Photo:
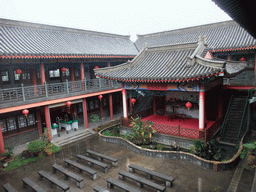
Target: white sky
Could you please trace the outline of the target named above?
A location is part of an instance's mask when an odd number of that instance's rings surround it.
[[[130,35],[133,42],[136,38],[136,34],[145,34],[164,31],[181,28],[205,24],[228,20],[232,19],[211,0],[130,0],[126,1],[118,0],[41,0],[0,0],[0,18],[10,19],[45,24],[88,30],[111,33],[123,35]]]

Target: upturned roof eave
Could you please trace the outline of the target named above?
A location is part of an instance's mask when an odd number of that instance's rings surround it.
[[[234,51],[249,50],[256,49],[256,44],[255,46],[243,47],[229,48],[223,48],[213,49],[209,49],[210,52],[227,52]]]
[[[218,72],[211,73],[207,75],[205,74],[201,75],[194,75],[193,77],[189,77],[185,78],[183,77],[172,79],[171,78],[167,79],[159,78],[150,79],[142,78],[144,79],[133,78],[129,78],[125,79],[123,78],[111,77],[99,75],[95,75],[98,77],[106,79],[118,81],[123,82],[130,82],[139,83],[137,82],[146,83],[171,83],[188,82],[197,81],[201,79],[208,78],[212,76],[217,76],[223,74],[224,74],[224,72],[223,70],[219,70]]]

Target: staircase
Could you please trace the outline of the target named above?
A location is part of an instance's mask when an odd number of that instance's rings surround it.
[[[61,147],[77,141],[84,139],[93,135],[94,133],[94,132],[88,129],[86,129],[86,130],[74,132],[73,134],[68,135],[59,137],[55,139],[53,139],[53,143],[57,146]]]
[[[137,106],[136,104],[134,108],[133,109],[133,114],[135,114],[139,112],[139,111],[143,111],[151,107],[152,105],[153,97],[152,95],[148,95],[148,96],[141,97],[140,101],[139,101]]]
[[[241,138],[247,129],[249,121],[248,122],[249,98],[249,93],[247,97],[243,94],[241,93],[235,96],[232,96],[222,127],[219,142],[223,144],[232,145],[236,145],[240,143]]]

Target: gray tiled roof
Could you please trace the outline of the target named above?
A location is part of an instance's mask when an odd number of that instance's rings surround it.
[[[1,40],[0,55],[10,56],[17,55],[23,56],[26,55],[36,55],[40,56],[49,55],[81,56],[88,55],[102,55],[125,56],[134,56],[138,54],[138,52],[133,42],[129,38],[129,36],[124,36],[105,33],[95,32],[83,30],[60,27],[45,25],[1,19],[0,19],[0,28]]]
[[[243,27],[251,34],[256,38],[256,25],[255,20],[256,22],[255,8],[255,4],[254,6],[255,0],[245,0],[247,1],[239,0],[224,0],[226,1],[220,0],[212,0],[232,18],[236,21]]]
[[[145,48],[131,61],[129,61],[121,65],[108,68],[96,69],[95,74],[99,77],[125,82],[170,82],[191,81],[224,73],[230,76],[237,74],[244,70],[247,66],[245,62],[208,59],[203,58],[208,49],[206,46],[205,38],[199,35],[199,43],[189,43]]]
[[[146,48],[136,57],[132,60],[118,66],[108,68],[96,69],[95,74],[99,77],[120,81],[127,82],[132,82],[136,81],[141,82],[153,82],[157,81],[164,82],[173,82],[184,81],[197,80],[208,76],[217,75],[221,73],[228,72],[225,69],[226,61],[204,59],[202,56],[205,54],[205,50],[206,48],[204,44],[199,42],[200,43],[193,43],[181,44],[166,46],[152,47]],[[246,68],[245,64],[240,62],[236,62],[236,65],[242,65],[239,69],[233,70],[237,73],[242,70]],[[229,71],[233,72],[232,71],[232,61],[230,61],[229,67]]]
[[[192,27],[162,32],[152,34],[142,35],[138,35],[138,38],[135,43],[137,48],[141,50],[146,46],[160,46],[164,45],[186,43],[193,42],[197,41],[199,35],[206,36],[207,42],[209,49],[213,50],[228,49],[234,49],[248,47],[252,47],[256,48],[256,40],[245,30],[234,21],[225,21],[227,22],[222,22]]]

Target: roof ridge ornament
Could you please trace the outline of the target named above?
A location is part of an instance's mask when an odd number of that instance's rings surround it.
[[[131,69],[131,65],[132,63],[129,59],[126,63],[127,63],[129,67],[129,71]]]
[[[196,56],[200,56],[203,52],[206,47],[206,36],[199,35],[198,40],[199,38],[198,43],[198,45],[192,54],[193,55],[188,56],[187,61],[187,62],[186,66],[188,67],[192,67],[196,62]]]
[[[203,45],[207,46],[207,39],[205,35],[199,35],[198,40],[198,44],[200,44],[200,42],[204,44]]]
[[[144,49],[147,49],[147,42],[145,42],[144,45]]]

